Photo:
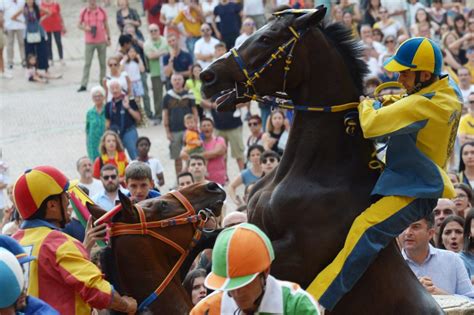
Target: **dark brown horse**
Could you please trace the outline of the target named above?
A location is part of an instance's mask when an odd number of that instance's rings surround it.
[[[120,199],[123,208],[113,219],[111,243],[110,247],[111,251],[109,262],[105,267],[108,275],[115,274],[119,293],[134,297],[140,305],[163,282],[182,257],[177,247],[187,250],[191,248],[195,238],[197,238],[196,229],[205,217],[211,215],[219,216],[225,197],[225,193],[220,186],[214,183],[207,184],[196,184],[180,190],[181,196],[171,193],[166,194],[160,197],[143,201],[134,206],[128,198],[121,194]],[[192,306],[191,300],[181,284],[182,280],[178,269],[171,277],[169,283],[159,295],[147,308],[153,314],[188,314]],[[88,205],[93,218],[98,218],[107,212],[97,206]],[[146,221],[147,228],[143,229],[139,223]],[[140,212],[139,208],[143,209],[144,218],[140,218]],[[173,242],[177,245],[167,244],[168,241]]]
[[[234,51],[217,60],[201,73],[204,94],[208,97],[220,95],[217,101],[220,109],[233,109],[237,103],[248,101],[251,97],[280,96],[285,92],[296,106],[309,106],[312,110],[296,111],[287,146],[279,167],[256,184],[252,190],[249,205],[250,221],[258,225],[270,236],[275,249],[276,259],[272,266],[272,273],[279,278],[297,282],[307,287],[320,271],[332,261],[342,247],[347,233],[354,219],[371,204],[370,195],[379,173],[368,167],[373,149],[372,143],[364,139],[359,126],[350,131],[344,123],[348,116],[357,117],[356,110],[337,105],[349,103],[348,107],[356,107],[349,102],[357,102],[362,92],[362,79],[366,72],[366,66],[360,59],[360,49],[343,26],[336,24],[325,26],[320,23],[327,10],[319,6],[315,11],[299,13],[293,11],[280,14],[265,27],[259,30]],[[442,314],[442,310],[419,282],[404,261],[396,245],[394,241],[383,250],[351,291],[341,299],[331,314]]]

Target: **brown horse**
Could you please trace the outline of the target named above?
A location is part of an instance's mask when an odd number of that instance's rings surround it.
[[[192,306],[191,300],[181,284],[182,280],[179,271],[177,262],[185,258],[195,241],[200,237],[200,233],[196,229],[202,227],[203,219],[210,216],[219,216],[225,197],[225,193],[219,185],[211,182],[206,184],[197,184],[184,188],[177,193],[169,193],[160,197],[143,201],[134,206],[128,198],[120,194],[122,209],[113,219],[111,233],[110,258],[111,262],[104,266],[108,274],[115,273],[119,293],[135,298],[139,304],[144,302],[158,286],[164,285],[164,289],[147,308],[154,314],[188,314]],[[96,205],[87,205],[94,218],[98,218],[107,213]],[[165,278],[169,275],[169,282],[166,286]],[[179,248],[186,251],[184,258]]]
[[[286,149],[278,168],[258,182],[252,190],[248,207],[251,221],[263,229],[270,236],[275,249],[276,259],[272,265],[272,273],[279,278],[297,282],[307,287],[320,271],[332,261],[344,244],[346,234],[355,218],[370,205],[370,193],[380,173],[368,167],[373,151],[373,143],[363,138],[359,125],[345,125],[348,117],[357,118],[356,106],[363,89],[363,77],[367,70],[360,58],[360,47],[351,37],[349,31],[340,24],[320,25],[327,9],[319,7],[311,12],[286,11],[255,33],[239,47],[216,61],[201,73],[204,94],[208,97],[219,96],[216,101],[221,110],[233,109],[237,103],[249,101],[252,97],[260,99],[265,96],[286,96],[292,100],[297,109]],[[443,314],[442,310],[419,282],[404,261],[396,245],[394,241],[383,250],[351,291],[342,298],[331,314]]]

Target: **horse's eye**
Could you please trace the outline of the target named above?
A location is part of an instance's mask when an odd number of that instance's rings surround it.
[[[165,201],[161,201],[160,207],[163,211],[164,210],[168,207],[168,203]]]
[[[271,38],[267,36],[263,35],[259,38],[259,41],[264,44],[270,44],[271,42]]]

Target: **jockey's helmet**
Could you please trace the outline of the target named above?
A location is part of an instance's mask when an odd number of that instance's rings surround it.
[[[397,50],[395,54],[384,63],[384,67],[387,71],[394,72],[399,72],[407,70],[414,71],[427,71],[432,73],[435,75],[440,75],[443,63],[442,53],[437,44],[430,39],[423,37],[414,37],[403,42]]]
[[[27,219],[34,215],[40,207],[41,205],[48,197],[66,192],[69,187],[69,180],[62,172],[55,168],[50,166],[39,166],[26,171],[17,179],[13,188],[13,196],[14,202],[22,218]]]
[[[22,269],[16,257],[10,252],[4,248],[0,248],[0,292],[3,292],[0,295],[0,308],[5,308],[10,307],[14,305],[21,294],[24,288],[25,282]]]
[[[274,252],[271,242],[264,232],[254,225],[247,223],[243,223],[223,230],[219,235],[212,252],[212,272],[206,277],[205,284],[209,289],[218,290],[231,291],[245,286],[251,282],[261,273],[268,269],[274,259]]]

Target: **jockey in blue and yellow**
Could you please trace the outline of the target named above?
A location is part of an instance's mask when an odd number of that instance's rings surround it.
[[[407,89],[407,95],[398,97],[394,96],[386,96],[378,100],[363,98],[358,108],[361,127],[365,138],[373,139],[388,138],[385,168],[372,191],[373,195],[384,196],[357,217],[353,223],[342,249],[333,261],[316,278],[307,289],[324,307],[330,310],[334,308],[343,295],[351,289],[376,257],[378,252],[384,248],[410,224],[424,217],[434,209],[438,198],[453,198],[455,194],[454,189],[445,171],[447,163],[452,152],[462,108],[462,96],[456,84],[446,75],[441,75],[442,55],[438,46],[428,38],[416,37],[407,40],[400,46],[395,55],[383,65],[386,70],[400,73],[398,81]]]

